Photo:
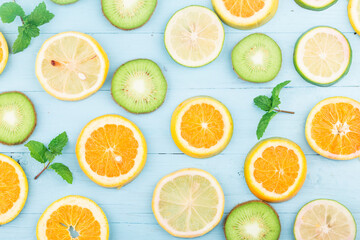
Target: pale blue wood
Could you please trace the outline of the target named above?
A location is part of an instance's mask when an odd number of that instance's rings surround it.
[[[34,240],[37,220],[49,204],[65,195],[76,194],[86,196],[97,202],[104,210],[110,223],[110,240],[129,239],[174,239],[159,226],[153,216],[151,208],[152,192],[158,180],[165,175],[181,168],[192,167],[200,168],[210,172],[218,179],[224,190],[226,200],[225,215],[237,204],[249,200],[256,199],[249,190],[243,177],[243,164],[247,153],[257,141],[255,136],[256,126],[262,112],[252,105],[252,99],[259,94],[269,94],[271,88],[281,81],[291,79],[292,83],[281,93],[283,101],[282,109],[297,111],[295,115],[279,114],[266,132],[265,137],[279,136],[288,138],[298,143],[306,154],[308,165],[308,172],[306,182],[297,196],[291,200],[283,203],[272,204],[280,215],[282,226],[281,240],[293,239],[292,228],[296,214],[302,205],[315,198],[328,198],[337,200],[346,205],[352,212],[356,220],[360,225],[360,160],[355,160],[342,162],[329,160],[315,154],[307,144],[304,134],[304,125],[308,112],[319,101],[327,97],[341,95],[359,100],[360,50],[360,38],[354,34],[347,17],[347,1],[340,1],[334,6],[324,12],[313,12],[300,8],[291,0],[281,1],[277,14],[273,20],[264,26],[250,31],[242,31],[226,27],[226,39],[223,51],[217,60],[207,66],[196,69],[185,68],[175,63],[166,52],[163,42],[163,32],[168,20],[175,11],[195,2],[193,1],[159,0],[155,14],[145,26],[133,31],[121,31],[112,26],[102,15],[99,0],[81,0],[77,3],[69,6],[59,6],[47,0],[48,7],[56,16],[52,22],[42,27],[40,37],[33,39],[31,46],[22,53],[11,55],[5,71],[0,77],[0,91],[20,90],[25,92],[34,102],[38,115],[38,125],[31,138],[46,142],[65,129],[70,137],[70,142],[59,159],[69,166],[74,174],[74,183],[70,186],[53,173],[45,173],[36,182],[32,179],[41,169],[41,165],[31,158],[27,150],[23,145],[11,146],[0,145],[0,152],[11,156],[20,162],[28,177],[29,183],[29,197],[23,212],[12,222],[0,227],[0,239]],[[94,117],[110,113],[116,113],[128,118],[136,123],[144,133],[149,149],[148,161],[142,173],[133,182],[119,190],[99,187],[87,178],[78,165],[74,151],[76,140],[83,126]],[[110,61],[110,71],[106,82],[100,91],[86,100],[71,103],[57,100],[44,92],[37,80],[34,71],[34,61],[41,44],[49,37],[56,33],[69,30],[80,31],[90,34],[98,40],[108,54]],[[226,150],[219,155],[209,159],[193,159],[181,153],[171,139],[169,127],[171,115],[176,106],[185,99],[197,95],[210,95],[222,101],[229,109],[233,117],[235,126],[233,138]],[[325,88],[316,87],[302,80],[295,70],[292,63],[293,48],[298,37],[306,30],[317,25],[327,25],[335,27],[344,32],[350,41],[354,52],[353,64],[349,73],[342,81],[331,87]],[[169,84],[169,91],[164,105],[152,114],[140,115],[130,114],[118,106],[112,99],[109,91],[113,72],[123,63],[134,58],[150,58],[157,62],[164,72]],[[274,38],[279,44],[283,52],[283,66],[279,75],[274,81],[264,84],[253,84],[238,80],[231,67],[230,54],[233,47],[237,42],[251,32],[263,32]],[[12,24],[1,24],[0,28],[11,45],[16,37],[18,21]],[[199,239],[218,240],[223,239],[222,222],[214,230]],[[28,13],[40,1],[18,1]],[[195,3],[212,8],[209,0],[200,0]]]

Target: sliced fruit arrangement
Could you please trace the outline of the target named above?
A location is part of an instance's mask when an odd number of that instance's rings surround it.
[[[355,240],[356,236],[356,223],[350,211],[346,207],[334,200],[323,199],[319,199],[310,202],[303,206],[297,215],[294,226],[294,234],[296,240],[306,240],[310,239],[323,240],[333,239],[344,240]]]
[[[157,184],[153,194],[152,207],[154,215],[160,226],[172,235],[178,237],[189,238],[201,236],[212,230],[220,221],[222,217],[224,209],[224,194],[221,187],[215,178],[207,172],[199,169],[183,169],[172,173],[162,178]]]
[[[36,63],[36,74],[39,81],[43,88],[51,95],[61,100],[74,101],[84,99],[99,90],[105,81],[108,72],[109,62],[106,54],[97,41],[89,35],[78,32],[64,32],[51,37],[44,42],[37,56]]]
[[[76,146],[76,154],[80,167],[89,178],[96,183],[104,187],[121,187],[134,179],[141,171],[145,164],[147,156],[147,147],[144,136],[136,125],[127,119],[118,115],[103,115],[89,122],[82,130],[78,138]]]
[[[230,212],[226,219],[224,228],[225,236],[227,240],[278,240],[280,235],[281,227],[279,217],[275,210],[268,204],[262,201],[250,201],[238,205],[234,208]]]
[[[126,0],[102,0],[101,3],[103,12],[105,16],[114,26],[124,30],[130,30],[138,28],[142,26],[147,22],[148,22],[152,15],[155,10],[157,4],[157,0],[130,0],[132,1]]]
[[[60,5],[65,5],[74,3],[78,1],[79,0],[50,0],[53,2]]]
[[[15,219],[19,214],[23,208],[27,199],[28,193],[28,184],[26,176],[23,170],[19,164],[14,160],[6,155],[0,154],[0,218],[0,226],[4,224],[8,223]]]
[[[205,158],[213,156],[224,150],[230,141],[233,133],[233,122],[230,113],[226,107],[216,99],[205,96],[201,96],[188,99],[179,105],[175,110],[172,116],[171,123],[171,132],[173,140],[180,150],[191,157],[200,158]]]
[[[223,46],[225,35],[224,29],[222,23],[215,13],[206,7],[198,6],[189,6],[177,11],[171,18],[166,26],[164,39],[166,48],[170,56],[179,64],[189,67],[200,67],[210,63],[217,58],[221,51]]]
[[[301,0],[295,0],[296,3],[300,6],[306,9],[317,11],[321,11],[326,9],[330,7],[335,4],[338,0]]]
[[[67,196],[56,201],[47,208],[41,216],[38,222],[36,232],[37,238],[38,240],[61,239],[88,239],[107,240],[109,237],[109,228],[107,219],[103,211],[96,203],[89,199],[81,196]]]
[[[6,40],[1,32],[0,33],[0,74],[2,73],[5,68],[6,65],[8,60],[9,52],[8,46]]]
[[[20,144],[26,141],[34,131],[37,122],[36,113],[34,107],[32,103],[28,97],[22,93],[18,92],[6,92],[0,94],[0,143],[8,145],[13,145]]]
[[[212,4],[216,12],[222,20],[228,25],[235,28],[242,29],[251,29],[259,27],[271,20],[277,11],[279,0],[254,0],[250,1],[228,0],[212,0]]]
[[[339,30],[329,27],[322,26],[310,29],[310,30],[302,35],[298,40],[295,47],[294,58],[294,64],[297,71],[306,81],[319,86],[328,86],[337,82],[348,73],[352,60],[352,51],[349,43],[345,36]]]
[[[240,78],[247,81],[260,83],[263,82],[267,82],[273,80],[278,74],[280,70],[282,63],[282,56],[281,49],[274,40],[265,34],[256,33],[248,36],[241,40],[234,48],[231,55],[232,59],[232,64],[235,71]]]
[[[122,65],[115,73],[112,81],[111,92],[114,99],[117,103],[128,111],[134,113],[146,113],[154,111],[161,106],[165,99],[167,88],[167,82],[158,65],[153,61],[146,59],[136,59],[128,62]]]
[[[307,167],[305,155],[299,146],[295,143],[287,139],[281,138],[271,138],[261,141],[255,145],[246,157],[244,171],[246,181],[249,188],[254,195],[263,200],[270,202],[280,202],[288,200],[295,196],[301,188],[306,178]]]
[[[360,157],[360,104],[358,101],[345,97],[331,97],[320,102],[312,109],[307,118],[305,130],[306,139],[313,150],[324,157],[337,160],[348,160]]]
[[[348,9],[348,15],[352,26],[359,36],[360,34],[360,0],[349,0]]]

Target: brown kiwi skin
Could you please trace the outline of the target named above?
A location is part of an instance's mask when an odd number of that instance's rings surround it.
[[[0,95],[8,93],[18,93],[22,95],[26,98],[28,99],[31,104],[35,114],[35,123],[33,128],[26,138],[22,141],[21,142],[13,143],[11,144],[0,141],[0,143],[6,145],[10,146],[17,145],[21,144],[28,140],[28,139],[32,134],[34,131],[37,124],[37,114],[35,110],[35,108],[32,101],[23,93],[19,91],[7,91],[9,92],[4,92],[0,93]]]
[[[112,25],[117,28],[125,31],[129,31],[140,28],[146,24],[152,17],[156,9],[158,2],[159,1],[156,1],[156,5],[153,12],[152,13],[148,19],[145,23],[139,26],[134,28],[128,29],[121,28],[115,25],[109,20],[104,12],[103,8],[103,4],[102,4],[104,0],[101,0],[101,6],[102,12],[105,17],[111,24]]]
[[[115,99],[112,92],[112,83],[111,86],[110,92],[113,99],[117,105],[118,105],[127,111],[127,112],[138,115],[144,114],[148,114],[153,112],[162,106],[165,101],[167,95],[167,91],[165,92],[165,96],[163,102],[159,105],[160,106],[152,111],[144,113],[138,113],[130,111],[119,104]],[[136,59],[130,60],[124,63],[119,67],[116,69],[113,75],[113,79],[116,73],[119,69],[120,68],[127,63],[135,60],[148,60],[152,61],[152,60],[144,58],[138,58],[140,59]],[[163,74],[163,73],[160,67],[159,67],[162,74]]]
[[[225,225],[227,221],[227,219],[232,212],[234,210],[238,207],[249,203],[256,202],[263,203],[270,207],[275,213],[280,223],[280,233],[281,231],[281,224],[279,216],[275,209],[269,204],[267,202],[260,200],[252,200],[250,201],[244,202],[235,206],[229,213],[226,218],[224,222],[223,231],[224,231],[225,239],[227,239],[225,232]],[[280,239],[280,235],[279,234],[278,240]]]

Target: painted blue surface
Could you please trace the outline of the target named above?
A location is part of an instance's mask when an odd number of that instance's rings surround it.
[[[257,198],[249,191],[243,176],[243,165],[246,154],[257,141],[255,134],[256,126],[262,112],[252,105],[252,99],[259,94],[269,94],[271,88],[282,81],[290,79],[292,83],[282,92],[282,109],[295,111],[296,115],[279,114],[272,122],[264,137],[286,137],[298,143],[306,154],[308,166],[308,173],[304,186],[296,197],[284,203],[272,204],[280,215],[282,226],[281,240],[293,239],[292,228],[297,211],[306,203],[316,198],[328,198],[338,200],[351,210],[356,220],[360,225],[360,161],[356,159],[351,161],[332,161],[319,156],[310,149],[304,135],[304,125],[308,112],[319,101],[327,97],[342,95],[359,100],[360,50],[360,39],[353,31],[347,17],[347,1],[342,0],[326,11],[314,12],[300,8],[291,0],[280,0],[279,9],[274,19],[263,27],[248,32],[225,27],[226,38],[223,50],[218,59],[205,67],[193,69],[183,67],[175,63],[166,52],[163,42],[163,31],[168,20],[175,11],[196,2],[188,0],[159,0],[155,14],[145,26],[133,31],[122,31],[112,26],[101,13],[100,0],[81,0],[74,5],[60,6],[46,0],[48,7],[56,15],[52,22],[43,26],[39,37],[33,40],[29,48],[22,53],[10,56],[8,64],[0,79],[0,91],[19,90],[28,95],[34,103],[38,114],[38,125],[31,139],[47,142],[59,133],[66,130],[71,141],[59,159],[71,168],[74,174],[74,183],[70,186],[53,173],[46,172],[36,181],[32,179],[43,167],[32,159],[24,146],[0,146],[0,152],[8,155],[19,161],[28,176],[29,184],[29,197],[24,209],[14,221],[0,227],[0,239],[34,240],[36,224],[42,212],[54,201],[62,197],[73,194],[89,197],[102,207],[110,222],[110,240],[131,239],[174,239],[157,224],[151,209],[152,192],[159,179],[165,175],[181,168],[196,167],[208,171],[218,179],[225,193],[225,216],[236,204]],[[76,140],[83,126],[93,118],[108,113],[119,114],[135,122],[143,132],[148,144],[149,153],[146,165],[141,174],[131,183],[119,190],[99,187],[87,178],[78,165],[74,152]],[[106,82],[99,92],[87,99],[77,102],[65,102],[57,100],[44,92],[37,80],[34,71],[35,57],[43,42],[53,34],[71,30],[85,32],[96,38],[106,51],[110,61],[110,70]],[[171,114],[178,104],[187,98],[199,95],[214,96],[228,107],[234,119],[234,135],[227,149],[219,155],[208,159],[193,159],[181,153],[172,141],[169,128]],[[354,54],[352,66],[349,73],[342,81],[331,87],[325,88],[316,87],[304,81],[296,72],[291,61],[296,39],[306,30],[317,25],[329,25],[342,31],[350,41]],[[167,98],[162,107],[151,114],[141,115],[130,114],[114,103],[109,92],[113,72],[123,63],[136,58],[149,58],[158,63],[167,79],[169,87]],[[251,32],[263,32],[275,39],[283,50],[283,66],[279,75],[274,81],[264,84],[251,84],[238,79],[231,66],[230,54],[234,45]],[[12,24],[0,24],[1,29],[11,46],[16,37],[18,20]],[[223,240],[222,221],[214,230],[199,239]],[[40,1],[17,0],[28,13]],[[196,4],[211,7],[210,0],[198,0]]]

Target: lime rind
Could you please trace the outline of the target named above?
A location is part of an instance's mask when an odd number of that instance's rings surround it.
[[[78,1],[79,0],[50,0],[53,2],[60,5],[65,5],[74,3]]]
[[[334,5],[339,0],[326,0],[319,4],[320,1],[308,0],[295,0],[296,3],[301,7],[309,10],[318,11],[322,11],[327,9]]]

